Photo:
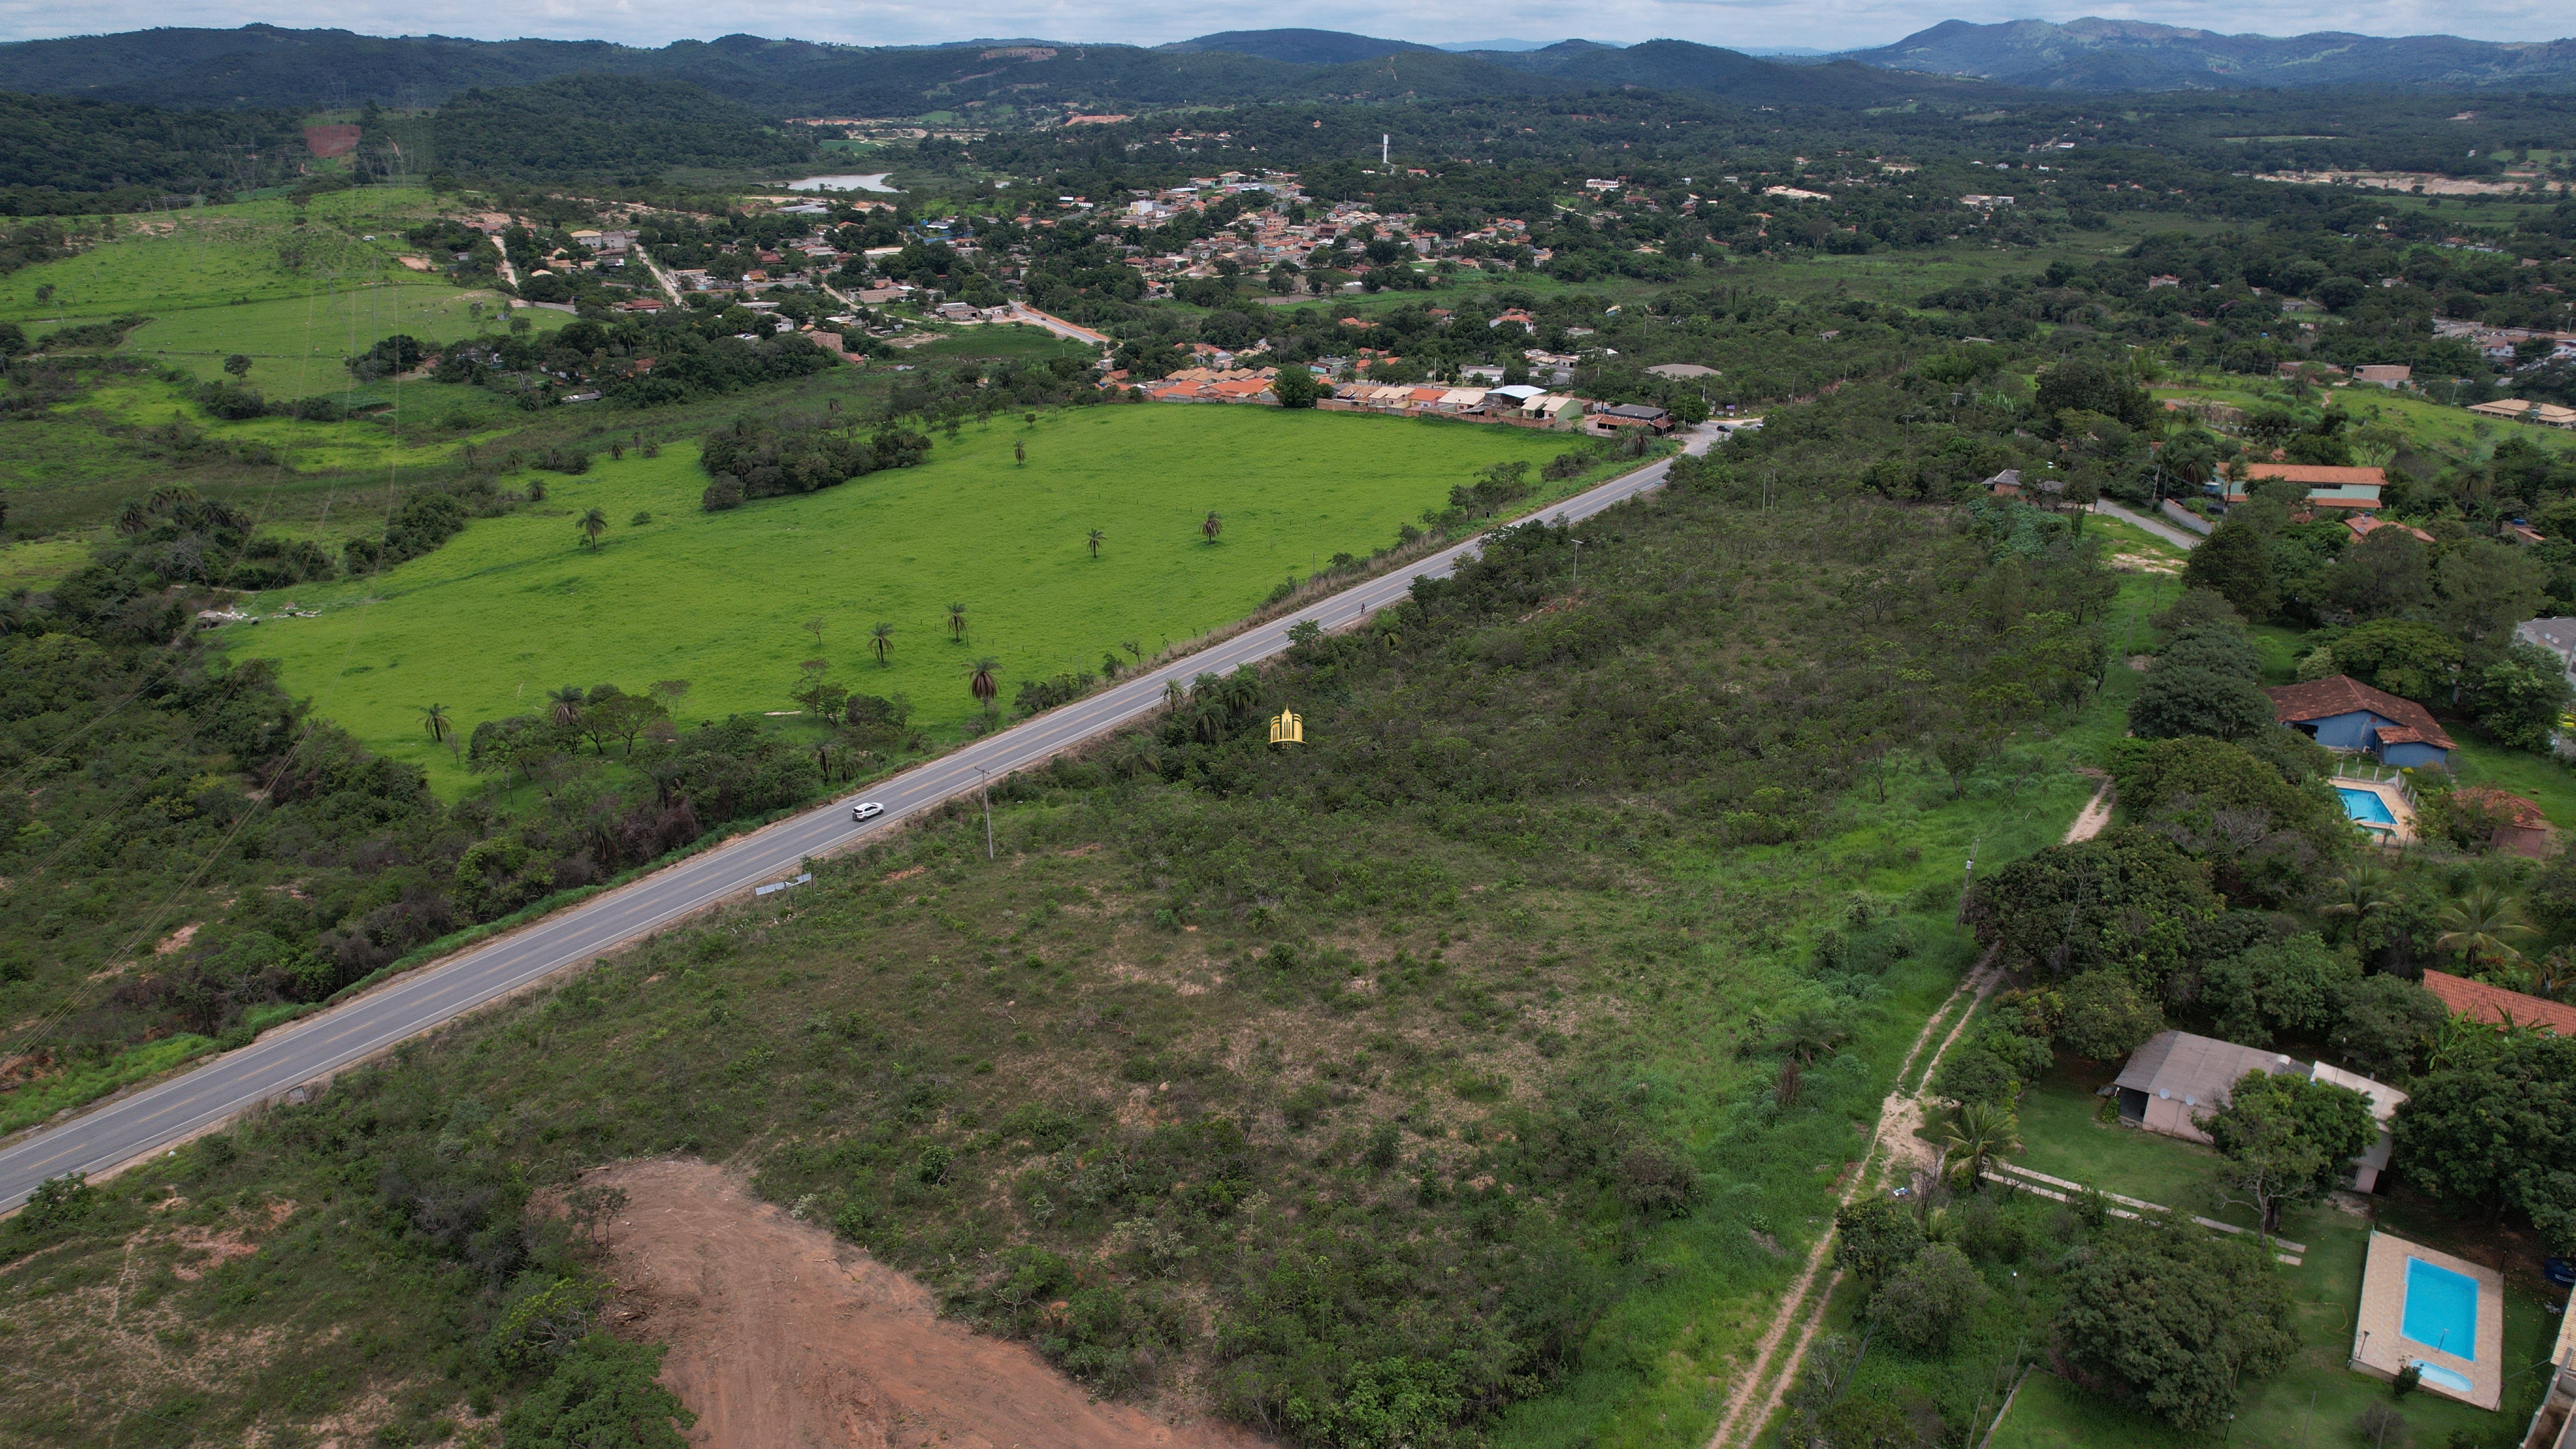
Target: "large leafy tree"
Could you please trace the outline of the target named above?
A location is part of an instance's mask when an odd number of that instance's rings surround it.
[[[2516,1206],[2527,1212],[2553,1204],[2547,1190],[2552,1174],[2576,1173],[2576,1040],[2527,1032],[2483,1033],[2418,1083],[2393,1122],[2395,1167],[2413,1187],[2460,1208],[2478,1207],[2497,1215]]]
[[[2270,541],[2253,514],[2239,510],[2220,522],[2207,539],[2191,551],[2182,574],[2187,587],[2210,590],[2220,595],[2242,616],[2258,621],[2270,618],[2279,606],[2279,596]]]
[[[2292,755],[2314,747],[2267,721],[2257,738],[2280,747],[2275,751],[2299,778],[2286,777],[2283,767],[2236,744],[2200,736],[2121,742],[2114,751],[2113,772],[2121,800],[2131,817],[2170,837],[2213,866],[2215,886],[2230,897],[2277,904],[2310,891],[2317,876],[2350,854],[2354,833],[2331,791]]]
[[[2141,738],[2174,738],[2198,735],[2241,741],[2275,725],[2277,716],[2270,700],[2254,682],[2239,675],[2186,666],[2169,666],[2159,663],[2152,669],[2129,711],[2130,730]]]
[[[1924,1247],[1925,1237],[1921,1224],[1906,1206],[1883,1196],[1867,1196],[1842,1207],[1836,1211],[1834,1259],[1836,1268],[1873,1280],[1884,1280],[1891,1272],[1912,1260]]]
[[[1928,1354],[1945,1352],[1956,1329],[1994,1295],[1991,1289],[1960,1249],[1945,1242],[1928,1246],[1888,1275],[1871,1304],[1885,1328],[1903,1345],[1914,1352]]]
[[[2087,841],[2047,848],[1995,872],[1972,891],[1965,916],[1981,943],[1999,947],[1998,961],[2057,979],[2106,966],[2130,971],[2144,984],[2159,985],[2186,964],[2191,923],[2218,917],[2222,906],[2210,889],[2208,869],[2161,834],[2121,826]]]
[[[2357,625],[2306,658],[2299,671],[2303,680],[2343,674],[2402,697],[2428,702],[2446,700],[2457,677],[2463,652],[2457,639],[2434,625],[2411,620],[2381,619]]]
[[[2484,668],[2476,682],[2475,711],[2481,725],[2509,746],[2538,752],[2545,750],[2570,704],[2571,690],[2558,657],[2536,645],[2518,644],[2507,651],[2506,657]]]
[[[2252,1204],[2264,1232],[2276,1226],[2284,1202],[2315,1196],[2339,1184],[2347,1174],[2347,1164],[2368,1149],[2379,1132],[2366,1097],[2349,1089],[2292,1075],[2256,1071],[2245,1074],[2230,1090],[2228,1102],[2205,1123],[2222,1160],[2218,1175],[2222,1193]]]
[[[2114,970],[2093,970],[2072,977],[2062,989],[2063,1015],[2057,1043],[2081,1056],[2101,1063],[2120,1059],[2165,1028],[2163,1015],[2155,1001],[2144,994],[2130,976]]]
[[[2343,983],[2336,991],[2336,1022],[2329,1040],[2346,1062],[2379,1080],[2393,1080],[2410,1075],[2425,1045],[2447,1020],[2446,1007],[2419,983],[2396,975],[2378,974]]]
[[[2253,1243],[2219,1238],[2194,1226],[2114,1220],[2096,1241],[2076,1254],[2062,1280],[2065,1297],[2055,1328],[2069,1358],[2080,1367],[2126,1389],[2148,1410],[2187,1432],[2211,1433],[2223,1426],[2237,1405],[2241,1383],[2278,1372],[2298,1347],[2291,1293],[2268,1259]]]
[[[2359,965],[2312,934],[2263,944],[2209,963],[2202,971],[2202,1006],[2215,1020],[2218,1036],[2252,1046],[2267,1046],[2284,1037],[2313,1041],[2323,1039],[2336,1023],[2342,988],[2361,979]]]

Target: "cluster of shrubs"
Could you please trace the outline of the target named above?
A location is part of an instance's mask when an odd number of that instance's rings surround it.
[[[932,441],[911,430],[887,425],[870,436],[815,420],[784,418],[762,421],[745,417],[704,437],[700,461],[712,478],[702,497],[702,507],[709,512],[729,510],[751,499],[806,493],[833,487],[875,471],[915,466],[926,459]]]

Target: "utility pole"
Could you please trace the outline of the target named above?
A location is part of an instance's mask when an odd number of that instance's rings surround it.
[[[1391,138],[1389,133],[1382,133],[1381,142],[1381,168],[1391,165],[1389,145]]]
[[[1573,575],[1572,586],[1574,590],[1579,593],[1579,577],[1580,549],[1585,541],[1578,537],[1571,540],[1573,548]]]
[[[978,766],[979,782],[979,795],[981,799],[987,843],[988,863],[996,859],[990,809],[988,772],[984,767]]]

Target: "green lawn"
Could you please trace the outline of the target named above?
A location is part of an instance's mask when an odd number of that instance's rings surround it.
[[[2355,1446],[2367,1444],[2354,1429],[2359,1414],[2370,1404],[2395,1402],[2405,1418],[2413,1449],[2439,1449],[2461,1430],[2478,1446],[2515,1443],[2537,1402],[2540,1376],[2518,1372],[2544,1360],[2557,1326],[2533,1296],[2507,1289],[2503,1352],[2507,1381],[2502,1409],[2488,1412],[2425,1392],[2394,1401],[2389,1384],[2347,1369],[2369,1226],[2330,1209],[2293,1227],[2310,1247],[2301,1267],[2283,1269],[2292,1286],[2302,1346],[2288,1367],[2274,1377],[2247,1389],[2231,1436],[2197,1440],[2121,1403],[2076,1388],[2040,1369],[2032,1374],[1992,1443],[1994,1449],[2157,1449],[2178,1444],[2213,1443],[2271,1446]]]
[[[2451,731],[2458,745],[2454,755],[2455,771],[2463,784],[2498,787],[2534,801],[2554,824],[2576,824],[2576,773],[2560,760],[2500,745],[2455,725]]]
[[[1339,550],[1365,555],[1492,460],[1545,460],[1571,444],[1564,435],[1263,408],[1098,407],[1044,414],[1033,428],[1007,420],[939,442],[926,466],[710,516],[696,506],[705,483],[692,444],[596,464],[584,477],[545,476],[546,502],[473,525],[442,550],[373,579],[297,588],[248,601],[260,613],[294,602],[323,615],[228,630],[234,649],[280,660],[287,687],[382,751],[426,765],[450,788],[464,776],[420,731],[419,707],[443,702],[463,726],[529,709],[551,687],[612,681],[633,690],[665,677],[691,679],[690,717],[789,709],[803,659],[828,658],[838,679],[870,693],[909,693],[924,721],[951,724],[973,713],[967,662],[987,652],[1002,660],[1005,703],[1021,680],[1089,667],[1130,639],[1152,652],[1243,616],[1287,576],[1309,574]],[[573,521],[596,506],[613,522],[596,554],[580,546]],[[866,635],[880,620],[896,625],[890,666],[872,660]],[[945,620],[952,600],[969,605],[970,641],[951,644]],[[1198,525],[1211,508],[1224,515],[1221,542],[1202,543]],[[1083,543],[1095,526],[1108,536],[1096,562]],[[1015,467],[1011,447],[1024,439],[1030,461]],[[800,626],[823,619],[821,643]]]
[[[2068,1058],[2031,1088],[2018,1107],[2026,1151],[2014,1160],[2034,1170],[2136,1198],[2194,1212],[2205,1211],[2201,1193],[2217,1158],[2198,1145],[2099,1120],[2098,1112],[2103,1101],[2093,1093],[2116,1072]]]
[[[2353,1425],[2364,1406],[2390,1400],[2389,1386],[2346,1369],[2371,1222],[2327,1204],[2306,1204],[2285,1212],[2280,1233],[2307,1249],[2298,1267],[2283,1266],[2296,1303],[2301,1349],[2284,1372],[2247,1390],[2230,1442],[2251,1445],[2358,1444]],[[2015,1160],[2039,1171],[2188,1211],[2208,1212],[2202,1189],[2216,1158],[2197,1145],[2099,1121],[2093,1089],[2110,1079],[2110,1070],[2066,1059],[2023,1097],[2018,1111],[2025,1151]],[[2491,1414],[2426,1393],[2412,1396],[2400,1404],[2418,1449],[2437,1449],[2454,1430],[2467,1430],[2481,1446],[2520,1429],[2536,1403],[2537,1382],[2515,1371],[2544,1358],[2557,1327],[2529,1286],[2531,1265],[2508,1264],[2504,1356],[2508,1380],[2503,1411]],[[2042,1369],[2031,1377],[1994,1442],[1995,1449],[2124,1449],[2197,1442],[2144,1414],[2056,1379]],[[2399,1203],[2377,1203],[2382,1228],[2487,1262],[2495,1257],[2475,1225],[2427,1218]],[[2239,1207],[2214,1216],[2249,1224],[2251,1215]]]

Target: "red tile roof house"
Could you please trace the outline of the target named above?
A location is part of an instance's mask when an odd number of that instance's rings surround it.
[[[2428,968],[2423,972],[2422,985],[2444,1003],[2451,1014],[2499,1026],[2510,1020],[2515,1026],[2537,1026],[2558,1035],[2576,1037],[2576,1006],[2514,991]]]
[[[2330,749],[2367,754],[2389,766],[2449,768],[2455,744],[2422,706],[2340,675],[2328,679],[2267,689],[2279,722],[2298,730]]]
[[[2453,804],[2471,806],[2493,822],[2488,833],[2489,843],[2500,851],[2531,859],[2546,859],[2552,852],[2552,833],[2541,806],[2530,800],[2493,787],[2466,787],[2453,792]]]

